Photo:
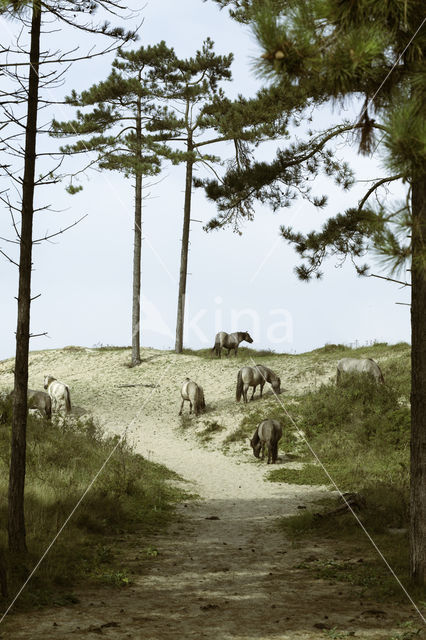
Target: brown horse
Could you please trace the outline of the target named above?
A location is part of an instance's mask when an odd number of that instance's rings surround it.
[[[234,350],[234,355],[236,356],[238,351],[238,347],[241,342],[245,341],[249,343],[253,343],[253,339],[251,337],[248,332],[236,332],[229,334],[223,331],[216,334],[214,347],[212,349],[218,357],[221,357],[221,352],[223,348],[227,349],[227,356],[229,356],[231,350]]]
[[[263,459],[264,457],[266,446],[268,451],[268,457],[267,462],[268,464],[276,462],[278,453],[278,443],[282,435],[282,425],[278,420],[266,419],[259,424],[251,440],[250,441],[255,457]]]
[[[253,367],[245,366],[239,370],[237,378],[236,399],[239,403],[242,394],[245,403],[247,403],[247,394],[249,386],[253,387],[251,399],[252,401],[257,387],[260,384],[260,396],[262,398],[263,388],[266,382],[270,383],[275,394],[280,394],[280,378],[270,369],[262,365],[256,365]]]

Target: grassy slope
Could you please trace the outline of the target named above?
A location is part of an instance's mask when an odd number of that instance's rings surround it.
[[[173,503],[183,497],[183,493],[173,488],[167,481],[177,477],[172,472],[133,453],[126,444],[115,437],[105,437],[91,419],[83,421],[70,418],[62,425],[29,416],[27,444],[26,512],[27,542],[29,553],[25,558],[8,556],[6,532],[9,442],[11,407],[9,402],[1,401],[0,406],[0,517],[3,524],[0,529],[0,549],[4,550],[8,571],[9,592],[11,596],[19,589],[28,574],[56,534],[111,451],[116,448],[109,462],[107,471],[102,472],[19,599],[19,607],[36,606],[53,602],[57,604],[73,601],[72,588],[78,581],[98,581],[124,587],[130,581],[127,572],[119,563],[120,544],[116,539],[124,534],[137,532],[142,549],[144,536],[169,524],[173,513]]]

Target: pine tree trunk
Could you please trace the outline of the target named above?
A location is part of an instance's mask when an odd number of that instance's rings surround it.
[[[412,280],[411,322],[412,338],[411,417],[411,454],[410,533],[411,575],[414,582],[420,585],[425,585],[426,563],[426,173],[414,179],[412,186],[412,264],[411,268]]]
[[[186,179],[185,190],[184,213],[182,240],[179,287],[177,315],[176,338],[175,349],[176,353],[182,353],[183,347],[184,318],[185,308],[186,285],[189,241],[191,203],[193,160],[188,160],[186,166]],[[188,152],[192,151],[191,140],[188,145]]]
[[[137,174],[135,182],[135,205],[134,228],[134,242],[133,265],[133,290],[132,313],[132,366],[140,365],[140,306],[141,280],[141,257],[142,235],[142,176]]]
[[[41,11],[37,0],[33,0],[27,116],[25,147],[25,162],[22,198],[22,213],[20,247],[18,303],[14,390],[8,504],[8,532],[9,550],[17,552],[26,551],[26,538],[24,512],[24,494],[26,463],[27,390],[28,380],[28,365],[30,322],[32,251],[33,206],[36,151],[38,97]]]
[[[142,176],[137,168],[135,183],[135,204],[134,227],[133,279],[132,321],[132,366],[140,365],[140,305],[141,283],[141,258],[142,236]],[[141,137],[142,133],[141,128],[141,99],[138,97],[136,120],[136,153],[139,161],[141,158],[141,152],[142,144]]]

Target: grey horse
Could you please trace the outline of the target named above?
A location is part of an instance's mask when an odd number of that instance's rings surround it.
[[[341,382],[343,374],[367,374],[372,376],[378,384],[383,384],[384,380],[382,372],[378,364],[370,358],[364,358],[360,359],[354,358],[342,358],[337,365],[337,385]]]
[[[276,462],[278,454],[278,443],[282,436],[282,425],[278,420],[270,419],[266,419],[259,424],[250,442],[255,457],[263,459],[265,452],[265,448],[267,448],[268,454],[267,464]]]
[[[253,367],[245,366],[240,369],[237,376],[236,399],[238,403],[243,395],[244,402],[247,403],[247,394],[249,386],[253,387],[251,399],[252,401],[257,387],[260,384],[260,397],[262,397],[263,389],[266,382],[270,383],[275,394],[281,393],[280,386],[281,382],[279,377],[270,369],[262,365],[256,365]]]
[[[238,351],[238,347],[241,342],[245,341],[249,343],[253,343],[253,340],[248,332],[236,332],[229,334],[223,331],[217,333],[215,339],[215,344],[212,349],[218,357],[221,357],[222,348],[227,349],[227,356],[229,356],[231,350],[234,350],[234,355],[236,356]]]

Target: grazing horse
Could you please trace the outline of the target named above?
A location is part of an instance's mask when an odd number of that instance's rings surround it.
[[[27,408],[30,409],[37,410],[48,419],[51,419],[52,405],[50,395],[42,391],[27,389]],[[13,389],[7,397],[12,399],[14,396],[14,391]]]
[[[253,449],[253,453],[256,458],[264,458],[265,449],[267,446],[268,454],[267,464],[275,463],[277,459],[278,449],[278,443],[282,435],[282,425],[278,420],[266,419],[259,424],[250,442]]]
[[[260,385],[260,397],[262,397],[263,389],[266,382],[270,383],[275,394],[281,393],[280,388],[281,381],[279,377],[270,369],[262,365],[256,365],[252,367],[245,366],[239,370],[237,378],[236,399],[239,403],[242,394],[245,403],[247,403],[247,392],[250,385],[253,389],[251,400],[253,400],[257,385]]]
[[[52,409],[56,411],[64,407],[66,413],[71,412],[71,404],[69,388],[66,384],[58,380],[50,375],[44,377],[44,388],[47,390],[52,402]]]
[[[189,413],[191,414],[193,410],[196,417],[202,411],[204,411],[206,407],[205,403],[204,394],[202,387],[188,378],[186,378],[182,385],[181,392],[182,401],[180,410],[179,415],[182,415],[185,400],[190,402],[190,409]]]
[[[218,357],[222,357],[221,356],[222,347],[228,350],[226,355],[229,356],[231,350],[234,349],[234,354],[236,357],[239,345],[243,340],[249,343],[253,343],[253,339],[251,337],[248,332],[236,332],[229,334],[223,331],[216,334],[214,347],[212,349]]]
[[[379,366],[375,361],[369,358],[358,359],[354,358],[342,358],[337,365],[337,384],[340,384],[343,374],[367,374],[373,376],[377,384],[378,383],[384,383],[383,375]]]
[[[38,410],[45,415],[47,419],[51,419],[52,406],[51,399],[48,393],[41,391],[37,391],[28,389],[28,393],[27,397],[28,401],[28,409],[34,409]]]

